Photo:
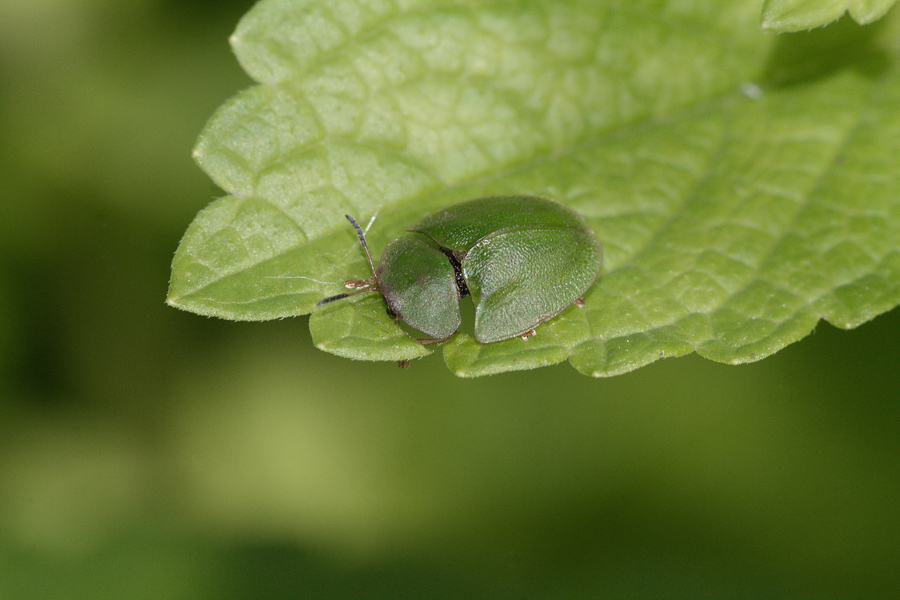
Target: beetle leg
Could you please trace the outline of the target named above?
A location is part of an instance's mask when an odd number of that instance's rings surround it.
[[[574,302],[575,305],[581,307],[585,306],[585,301],[583,297],[578,297]]]
[[[376,281],[374,276],[370,278],[365,280],[347,280],[344,284],[346,288],[351,289],[355,289],[374,286]]]
[[[403,359],[397,361],[398,366],[402,369],[408,369],[410,365],[410,360],[408,359]]]
[[[531,337],[535,335],[536,335],[536,330],[532,329],[521,334],[521,338],[526,341]]]

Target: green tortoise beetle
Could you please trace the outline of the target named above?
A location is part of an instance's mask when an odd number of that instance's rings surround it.
[[[599,241],[580,215],[558,203],[541,197],[519,195],[478,198],[453,205],[426,216],[406,230],[419,236],[403,236],[388,244],[375,268],[361,228],[351,216],[346,216],[356,230],[373,272],[369,279],[346,281],[346,287],[357,290],[320,300],[320,305],[368,291],[378,291],[383,295],[389,315],[428,335],[421,343],[436,343],[448,340],[460,326],[460,299],[471,294],[475,307],[475,339],[483,344],[532,334],[535,327],[577,302],[594,281],[601,267],[602,253]]]

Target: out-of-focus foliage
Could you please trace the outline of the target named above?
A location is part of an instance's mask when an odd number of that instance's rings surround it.
[[[305,319],[235,324],[172,310],[162,302],[173,250],[194,213],[220,193],[189,158],[195,135],[226,93],[249,84],[223,43],[249,3],[29,1],[0,3],[0,190],[5,214],[0,221],[0,599],[298,598],[570,598],[675,597],[811,598],[890,597],[899,588],[900,444],[897,439],[896,365],[900,362],[900,315],[895,311],[848,333],[823,325],[809,339],[759,363],[733,368],[694,358],[664,361],[618,378],[592,381],[566,366],[460,381],[435,359],[415,361],[409,369],[339,359],[313,349]]]

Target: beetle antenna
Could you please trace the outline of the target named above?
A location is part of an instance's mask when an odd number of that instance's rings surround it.
[[[371,269],[373,274],[371,278],[364,280],[348,280],[344,285],[349,288],[356,288],[356,291],[340,294],[330,297],[325,298],[318,302],[317,307],[322,305],[373,290],[373,288],[377,289],[377,279],[375,273],[375,268],[369,252],[363,231],[357,221],[351,215],[345,215],[348,221],[352,224],[356,231],[360,242],[364,250]]]
[[[372,291],[371,287],[365,287],[352,292],[339,294],[331,297],[325,298],[317,302],[316,306],[319,306],[330,303],[334,301],[357,295],[363,293],[367,292]]]
[[[378,215],[378,211],[376,209],[376,211],[372,216],[368,222],[365,228],[363,229],[364,233],[368,233],[368,232],[376,220]]]
[[[365,238],[364,233],[360,226],[357,222],[353,217],[349,215],[345,215],[348,221],[352,224],[356,231],[358,235],[359,240],[364,250],[371,268],[374,277],[375,274],[375,268],[369,252]]]

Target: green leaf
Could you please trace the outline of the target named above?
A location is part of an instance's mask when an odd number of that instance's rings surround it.
[[[604,245],[604,268],[584,301],[539,327],[535,337],[478,345],[465,327],[442,348],[447,365],[461,377],[569,362],[586,375],[605,376],[627,372],[661,358],[696,352],[713,360],[736,364],[760,359],[807,335],[821,318],[841,327],[854,327],[900,304],[900,51],[897,16],[863,29],[846,19],[825,30],[776,38],[758,31],[758,6],[743,2],[691,3],[508,0],[451,5],[423,0],[400,2],[263,0],[243,19],[231,41],[242,66],[261,83],[222,105],[200,136],[195,153],[198,163],[229,194],[202,211],[190,226],[174,258],[168,303],[201,314],[250,321],[313,313],[310,324],[316,346],[342,356],[373,361],[421,357],[437,347],[422,347],[387,318],[378,294],[367,294],[315,308],[319,299],[342,292],[344,280],[372,275],[355,234],[342,215],[351,214],[364,224],[377,214],[366,236],[374,257],[411,223],[439,207],[478,196],[521,193],[552,197],[584,215]]]
[[[422,357],[431,353],[427,346],[420,344],[406,334],[386,313],[382,299],[379,295],[369,294],[344,301],[328,303],[310,317],[310,329],[317,346],[321,349],[346,358],[377,361],[399,361]]]
[[[883,17],[897,0],[766,0],[763,10],[762,25],[764,29],[781,32],[789,32],[813,29],[827,24],[838,19],[847,11],[856,22],[863,24],[871,23]]]

